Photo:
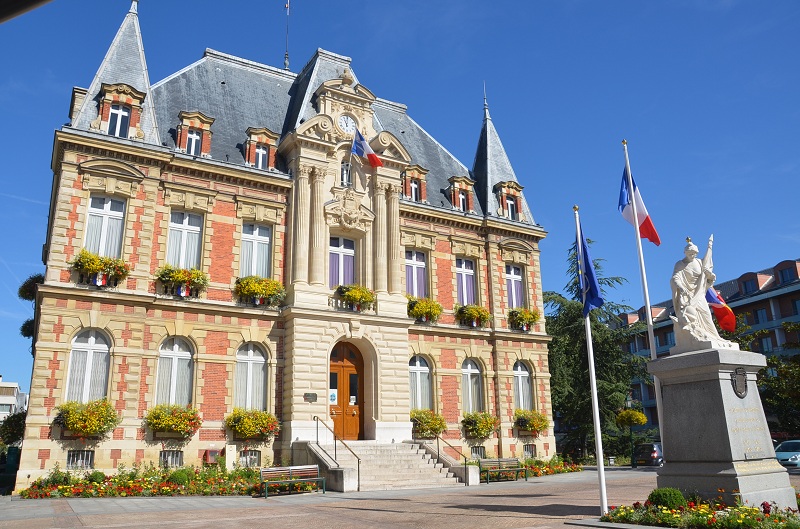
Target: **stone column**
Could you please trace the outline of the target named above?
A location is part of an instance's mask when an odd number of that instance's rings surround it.
[[[313,285],[324,285],[325,257],[326,250],[325,231],[324,199],[323,195],[324,191],[325,171],[319,168],[315,168],[312,175],[311,194],[310,231],[311,229],[310,274],[310,283]]]
[[[293,283],[308,284],[308,259],[303,257],[309,255],[309,177],[312,171],[311,166],[300,166],[295,186],[294,217],[293,251],[292,255],[293,269]]]
[[[375,253],[374,261],[375,281],[375,290],[378,292],[387,292],[387,237],[386,198],[387,184],[376,182],[373,198],[373,209],[375,216],[373,227],[373,235],[375,243],[374,247]]]
[[[388,192],[388,231],[387,235],[388,251],[388,269],[389,289],[390,294],[401,294],[401,272],[403,261],[403,256],[401,250],[399,213],[399,196],[402,189],[400,185],[390,185]]]

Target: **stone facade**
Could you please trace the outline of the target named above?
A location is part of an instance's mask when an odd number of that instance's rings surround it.
[[[268,109],[260,119],[232,119],[212,96],[203,100],[172,87],[173,76],[151,87],[143,63],[138,75],[109,61],[126,52],[143,61],[136,9],[131,9],[122,26],[90,89],[75,89],[70,124],[56,132],[52,202],[45,249],[46,279],[37,292],[34,370],[18,489],[55,466],[75,466],[75,454],[92,451],[91,467],[110,472],[119,464],[158,462],[164,450],[181,450],[184,464],[200,464],[208,455],[224,449],[230,466],[242,449],[261,450],[261,464],[288,462],[293,442],[330,439],[331,415],[331,354],[337,344],[348,344],[361,355],[360,388],[349,403],[362,422],[357,438],[396,443],[411,438],[409,360],[420,356],[430,367],[431,408],[445,416],[449,428],[442,437],[470,455],[460,424],[464,409],[462,364],[469,359],[480,365],[481,408],[501,418],[501,430],[482,443],[487,454],[523,457],[523,447],[541,457],[553,456],[555,444],[550,430],[535,438],[521,436],[513,426],[515,367],[523,364],[530,389],[529,405],[552,419],[544,319],[524,331],[509,328],[507,311],[519,302],[509,298],[507,266],[520,270],[523,306],[543,313],[538,243],[546,234],[534,221],[500,144],[501,164],[479,143],[480,169],[470,172],[429,136],[409,134],[389,126],[390,118],[405,120],[405,107],[378,99],[354,79],[348,58],[319,50],[299,75],[210,51],[198,65],[175,75],[189,75],[207,61],[230,69],[230,89],[254,80],[234,77],[242,72],[295,84],[297,101],[263,100]],[[198,410],[204,424],[194,436],[184,442],[144,428],[143,417],[158,401],[163,344],[176,337],[189,348],[188,402]],[[237,353],[250,344],[263,354],[266,367],[264,407],[281,421],[281,434],[266,443],[237,439],[222,423],[244,389],[237,377]],[[115,285],[93,286],[70,264],[98,230],[90,225],[90,214],[102,203],[123,204],[118,256],[132,268],[129,277]],[[80,440],[53,423],[57,406],[68,400],[78,382],[111,401],[123,421],[106,439]],[[266,308],[236,297],[233,290],[251,254],[244,250],[245,226],[268,227],[268,276],[286,285],[287,298],[280,308]],[[196,220],[198,268],[208,276],[208,286],[198,294],[178,296],[155,278],[156,271],[177,258],[175,214]],[[337,299],[332,269],[331,238],[352,242],[352,279],[376,293],[374,306],[356,310]],[[424,254],[426,294],[443,305],[442,319],[435,325],[407,317],[406,251]],[[486,327],[465,326],[456,320],[459,287],[458,258],[474,263],[474,302],[493,314]],[[76,341],[90,329],[107,347],[107,383],[97,388],[105,372],[80,378]],[[108,111],[121,100],[97,94],[121,84],[136,91],[134,133],[111,135]],[[366,137],[383,164],[375,168],[351,153],[352,137],[348,120]],[[492,189],[498,181],[516,193],[518,217],[508,219],[496,205],[501,198],[469,187]],[[500,143],[486,109],[481,141]],[[410,196],[405,182],[411,177],[424,179],[423,195]],[[200,156],[193,156],[185,145],[195,130],[201,139]],[[458,194],[469,191],[466,212],[450,199]],[[263,146],[267,167],[258,167],[257,150]]]

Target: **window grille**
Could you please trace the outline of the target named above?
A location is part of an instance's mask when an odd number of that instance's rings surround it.
[[[485,447],[483,446],[472,446],[471,449],[471,457],[474,459],[478,459],[487,457],[486,456]]]
[[[240,466],[248,468],[255,467],[260,467],[261,457],[261,452],[258,450],[242,450],[239,454],[239,462]]]
[[[525,459],[529,459],[537,457],[536,456],[536,448],[535,444],[530,443],[532,444],[524,444],[523,447],[523,455]]]
[[[179,450],[162,450],[159,454],[159,460],[160,466],[167,468],[179,467],[183,466],[183,451]]]
[[[69,470],[75,470],[94,469],[94,450],[68,450],[67,455],[67,461],[66,468]]]

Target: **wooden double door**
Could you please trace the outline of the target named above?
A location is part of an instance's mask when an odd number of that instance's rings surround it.
[[[328,400],[330,416],[333,422],[335,434],[340,438],[346,440],[354,440],[363,439],[364,423],[364,374],[363,359],[360,353],[352,344],[340,343],[333,347],[330,357],[330,367]]]

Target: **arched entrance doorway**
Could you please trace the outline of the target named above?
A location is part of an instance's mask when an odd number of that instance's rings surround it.
[[[340,439],[353,440],[363,439],[364,425],[364,368],[361,353],[350,343],[339,343],[334,346],[330,356],[330,368],[328,401],[329,405],[329,413],[334,425],[334,432]]]

